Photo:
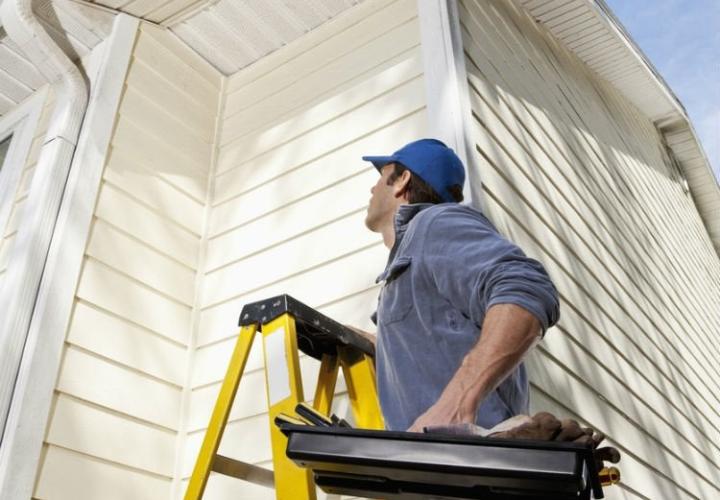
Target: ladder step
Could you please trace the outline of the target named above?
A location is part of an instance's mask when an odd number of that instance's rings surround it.
[[[245,480],[249,482],[270,488],[274,488],[274,475],[273,471],[251,464],[217,454],[215,458],[212,469],[214,471],[221,474]]]

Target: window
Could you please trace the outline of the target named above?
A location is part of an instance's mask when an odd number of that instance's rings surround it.
[[[4,235],[13,204],[33,139],[37,131],[39,120],[47,95],[47,90],[40,90],[0,118],[0,238]]]
[[[1,171],[11,142],[12,136],[12,135],[5,139],[1,142],[0,143],[0,171]]]
[[[40,132],[38,128],[43,108],[47,98],[47,86],[18,105],[0,118],[0,237],[4,236],[15,201],[21,178],[35,136]],[[13,349],[5,349],[0,367],[0,433],[4,431],[5,423],[9,409],[17,371],[13,370],[14,366],[5,361],[6,356],[14,364],[16,360],[12,359]],[[26,334],[26,330],[18,331],[3,328],[1,332],[4,346],[21,346]],[[0,304],[8,304],[7,298],[15,291],[9,289],[8,273],[6,273],[0,287]],[[11,270],[14,260],[11,246],[6,268]],[[0,444],[3,441],[0,434]]]

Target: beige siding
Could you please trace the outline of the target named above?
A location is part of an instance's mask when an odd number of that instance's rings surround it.
[[[142,23],[135,46],[102,179],[58,379],[35,496],[43,499],[170,498],[182,415],[183,391],[188,371],[188,349],[191,339],[196,280],[203,231],[207,184],[221,81],[218,73],[197,70],[193,54],[182,47],[175,38],[157,28]]]
[[[367,327],[377,294],[374,278],[382,268],[387,252],[379,236],[364,229],[364,217],[370,189],[378,174],[359,158],[364,154],[382,153],[426,133],[425,102],[415,0],[371,0],[360,5],[294,43],[228,79],[208,227],[198,335],[192,372],[183,478],[189,477],[235,340],[237,319],[243,304],[285,292],[339,320]],[[262,346],[256,342],[244,375],[220,453],[270,467],[269,423],[267,419]],[[272,491],[213,475],[205,498],[274,498]],[[318,367],[316,360],[302,358],[306,397],[311,397]],[[337,403],[340,412],[348,405],[341,395]]]
[[[49,90],[40,119],[37,125],[27,158],[25,161],[9,218],[0,242],[0,288],[5,275],[12,247],[16,239],[18,228],[22,220],[23,209],[28,196],[39,153],[43,143],[53,109],[54,100],[53,91]]]
[[[473,119],[472,124],[479,171],[471,178],[482,193],[486,211],[501,230],[546,265],[562,295],[562,318],[530,361],[536,408],[573,415],[606,433],[623,452],[623,486],[607,490],[608,498],[716,498],[720,493],[720,391],[717,363],[720,347],[716,332],[720,327],[720,263],[691,199],[685,194],[654,125],[615,90],[592,73],[511,2],[462,2],[460,8]]]
[[[236,337],[238,312],[247,303],[286,292],[342,322],[368,328],[379,290],[373,281],[388,256],[380,237],[364,229],[366,205],[378,174],[359,157],[387,152],[428,133],[416,0],[368,0],[226,80],[171,35],[146,23],[139,31],[105,166],[64,350],[34,496],[40,499],[180,499],[195,461]],[[714,498],[720,494],[720,385],[716,360],[720,357],[720,264],[691,199],[685,193],[655,127],[613,89],[590,72],[511,2],[466,0],[460,6],[471,105],[476,171],[469,176],[498,229],[546,264],[562,295],[562,318],[530,359],[535,408],[578,419],[606,433],[623,452],[623,484],[606,491],[608,498]],[[219,452],[269,468],[271,464],[262,346],[256,341]],[[28,191],[46,125],[41,125],[26,166],[8,228],[0,245],[0,281]],[[204,498],[274,499],[272,490],[213,474]],[[318,363],[302,356],[305,396],[312,396]],[[334,410],[344,416],[349,406],[342,380]]]

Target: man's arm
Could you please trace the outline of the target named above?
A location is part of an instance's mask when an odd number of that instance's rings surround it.
[[[481,336],[475,345],[468,353],[436,403],[417,419],[408,430],[421,433],[426,426],[460,423],[474,423],[477,410],[480,404],[518,365],[527,353],[541,337],[541,324],[534,315],[522,307],[512,304],[496,304],[488,309],[483,322]]]
[[[460,207],[441,211],[428,225],[424,234],[422,258],[417,263],[426,269],[440,296],[480,328],[480,338],[466,356],[436,403],[415,421],[410,429],[419,431],[427,425],[444,425],[460,422],[474,423],[476,410],[482,402],[518,365],[543,332],[556,323],[559,316],[558,293],[541,263],[528,257],[514,244],[502,237],[485,217]]]

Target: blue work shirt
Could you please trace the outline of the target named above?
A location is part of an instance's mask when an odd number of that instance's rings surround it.
[[[522,307],[538,318],[544,331],[559,319],[557,292],[542,265],[524,254],[516,245],[501,236],[485,216],[471,207],[454,203],[401,205],[395,217],[395,241],[385,269],[377,281],[384,282],[373,319],[377,325],[376,365],[378,392],[386,427],[390,430],[405,430],[438,399],[466,355],[478,341],[486,311],[495,304],[514,304]],[[514,415],[528,412],[529,386],[525,368],[522,364],[481,403],[476,416],[476,424],[488,428]]]

